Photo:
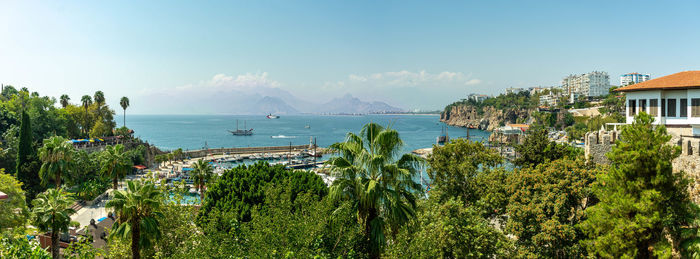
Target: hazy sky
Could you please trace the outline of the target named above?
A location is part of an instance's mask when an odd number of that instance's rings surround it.
[[[132,113],[162,113],[141,107],[138,102],[147,102],[149,95],[185,88],[212,91],[220,80],[227,80],[229,87],[279,87],[303,99],[324,102],[347,93],[368,100],[380,100],[405,108],[440,109],[450,102],[464,97],[470,92],[496,94],[508,87],[527,87],[541,85],[558,85],[564,75],[600,70],[610,73],[612,84],[619,84],[619,74],[630,72],[650,73],[654,77],[681,71],[700,69],[700,1],[431,1],[158,1],[0,1],[0,83],[10,84],[53,96],[68,93],[76,103],[82,95],[103,89],[110,105],[117,107],[118,98],[125,95],[132,99]],[[185,108],[206,103],[182,104]]]

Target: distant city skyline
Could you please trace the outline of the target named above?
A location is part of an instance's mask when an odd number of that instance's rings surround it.
[[[55,97],[68,94],[76,104],[83,95],[103,90],[110,106],[118,110],[119,97],[127,96],[132,100],[129,114],[189,113],[194,110],[205,114],[214,110],[204,97],[240,94],[263,95],[276,89],[305,101],[321,103],[349,94],[366,101],[380,101],[406,109],[437,110],[472,93],[496,95],[510,87],[521,88],[559,85],[565,76],[605,70],[614,80],[630,72],[642,72],[655,78],[682,71],[700,69],[699,34],[691,32],[700,26],[695,12],[700,9],[700,2],[606,1],[569,2],[559,1],[456,1],[434,2],[402,1],[248,1],[192,2],[155,1],[98,2],[2,1],[0,8],[0,82]],[[197,100],[165,109],[161,102],[171,97],[175,100]],[[644,37],[623,35],[627,28],[644,28]],[[635,12],[626,12],[630,4],[635,6]]]

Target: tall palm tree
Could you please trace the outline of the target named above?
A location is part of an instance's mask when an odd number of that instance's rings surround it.
[[[50,231],[52,256],[54,259],[59,258],[59,233],[67,231],[71,220],[70,215],[76,212],[71,207],[74,201],[65,194],[62,190],[54,189],[50,189],[45,192],[40,194],[32,202],[33,207],[32,212],[32,224],[42,231]]]
[[[85,122],[84,127],[83,127],[85,132],[83,133],[87,134],[89,132],[89,128],[88,115],[88,109],[91,104],[92,104],[92,100],[90,96],[88,95],[83,95],[81,99],[82,106],[84,107],[85,111]]]
[[[168,161],[171,166],[172,164],[172,160],[174,159],[174,155],[171,151],[171,153],[168,153],[167,156]]]
[[[209,181],[213,174],[213,168],[206,160],[200,159],[194,163],[192,174],[192,176],[195,180],[198,189],[200,193],[200,199],[203,203],[204,197],[204,190],[203,190],[205,182]]]
[[[102,91],[96,91],[94,94],[94,102],[98,105],[96,106],[100,107],[105,103],[105,99],[104,94]]]
[[[93,97],[96,105],[97,106],[95,111],[100,119],[101,121],[103,118],[103,110],[102,108],[105,102],[104,92],[103,94],[103,92],[98,90],[98,91],[95,92]]]
[[[385,243],[385,231],[390,230],[395,235],[400,226],[407,222],[410,218],[415,217],[416,195],[421,189],[421,185],[414,180],[419,172],[418,169],[423,160],[419,157],[411,154],[405,154],[399,157],[399,153],[403,144],[397,131],[374,123],[364,125],[359,135],[348,133],[345,142],[335,143],[329,147],[340,155],[327,161],[332,167],[333,174],[336,178],[330,189],[330,198],[336,200],[348,200],[357,212],[358,222],[364,226],[364,231],[370,241],[370,256],[378,258]]]
[[[132,161],[127,155],[122,144],[118,144],[114,146],[107,146],[103,152],[99,155],[102,166],[101,169],[102,174],[112,178],[113,185],[113,189],[117,191],[118,185],[118,180],[126,175],[131,169],[133,165]]]
[[[124,111],[124,117],[123,126],[127,126],[125,124],[125,110],[130,106],[129,99],[125,96],[120,99],[120,105],[123,109]]]
[[[127,181],[127,191],[114,191],[114,198],[106,203],[106,208],[113,208],[118,218],[112,228],[114,230],[109,235],[124,238],[131,237],[131,244],[132,258],[136,259],[140,258],[140,249],[144,247],[149,247],[152,239],[156,239],[160,237],[159,220],[163,216],[158,210],[161,204],[161,194],[155,186],[151,183],[143,183],[136,181]]]
[[[64,109],[65,108],[69,105],[69,103],[70,97],[66,94],[64,94],[60,96],[60,103]]]
[[[73,145],[65,138],[58,136],[54,136],[48,139],[44,139],[43,145],[39,150],[39,157],[43,163],[40,169],[39,174],[42,184],[46,185],[48,181],[53,180],[56,186],[55,188],[59,189],[61,185],[61,178],[65,177],[67,173],[73,169],[75,164],[75,157],[76,151]]]

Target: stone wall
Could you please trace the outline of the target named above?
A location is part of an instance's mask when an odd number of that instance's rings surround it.
[[[673,169],[675,173],[683,171],[690,180],[689,190],[691,197],[695,203],[700,203],[700,138],[680,134],[686,131],[679,131],[669,130],[669,134],[671,134],[672,138],[669,144],[681,146],[681,153],[679,157],[672,161],[673,165]],[[609,164],[610,162],[605,154],[611,151],[619,137],[619,132],[615,131],[606,131],[602,130],[586,133],[584,146],[586,159],[591,159],[593,162],[601,164]]]
[[[675,144],[681,146],[681,155],[673,161],[673,166],[674,172],[678,172],[683,171],[690,180],[689,192],[695,203],[700,203],[700,138],[679,136],[677,141],[671,141]]]
[[[612,147],[615,143],[619,136],[619,131],[607,131],[602,129],[600,130],[586,133],[584,138],[585,142],[584,148],[585,154],[586,159],[592,160],[593,162],[601,164],[608,164],[610,163],[609,159],[604,155],[611,151]]]

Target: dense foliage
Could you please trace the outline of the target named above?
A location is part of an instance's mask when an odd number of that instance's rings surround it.
[[[559,144],[549,140],[547,130],[541,127],[534,127],[529,129],[523,143],[515,147],[518,156],[512,163],[521,167],[536,166],[545,162],[559,159],[565,157],[570,157],[576,155],[576,150],[571,146],[564,144]]]
[[[225,171],[214,184],[209,187],[206,198],[203,202],[202,209],[199,215],[199,222],[203,223],[214,215],[222,216],[221,222],[233,220],[247,222],[251,220],[251,214],[254,209],[260,207],[265,201],[265,190],[269,184],[280,184],[287,180],[292,192],[290,196],[292,203],[299,193],[310,193],[316,195],[317,199],[324,197],[328,192],[327,187],[318,176],[304,172],[286,170],[283,165],[272,166],[264,162],[260,162],[249,166],[244,165]]]
[[[21,187],[21,182],[11,175],[4,173],[4,169],[0,168],[0,191],[8,195],[9,199],[0,202],[0,232],[9,229],[23,229],[29,214],[28,208],[25,199],[25,193]]]
[[[521,91],[523,92],[502,94],[495,97],[486,99],[480,102],[472,99],[463,99],[446,106],[443,112],[449,112],[454,106],[470,106],[475,108],[478,114],[483,114],[484,107],[492,107],[499,110],[509,109],[515,107],[523,109],[535,109],[539,104],[539,97],[535,95],[530,96],[530,92],[526,91]]]
[[[479,142],[474,142],[463,139],[456,139],[441,147],[439,146],[434,147],[433,152],[428,159],[430,166],[426,172],[432,181],[432,188],[439,191],[436,193],[431,193],[431,197],[434,196],[440,200],[448,200],[453,197],[457,197],[462,201],[469,204],[473,204],[478,201],[482,193],[477,190],[483,186],[476,180],[480,175],[485,174],[492,168],[502,163],[503,159],[496,151],[489,149]]]
[[[47,186],[40,184],[40,173],[43,163],[45,176],[52,176],[50,180],[43,182],[55,185],[59,179],[62,185],[82,199],[89,200],[103,191],[103,179],[96,174],[99,169],[98,161],[94,159],[93,154],[82,151],[74,153],[75,167],[67,171],[63,170],[49,170],[59,165],[51,161],[54,154],[44,157],[49,160],[42,161],[38,149],[44,145],[44,140],[55,136],[67,139],[73,138],[98,137],[112,136],[114,130],[113,111],[105,104],[104,95],[100,90],[95,95],[99,102],[90,102],[83,106],[74,105],[70,102],[71,98],[63,94],[58,102],[55,98],[40,95],[25,88],[18,90],[11,86],[5,86],[0,96],[0,168],[5,168],[6,172],[16,176],[25,192],[28,203],[39,193],[45,190]],[[137,144],[135,148],[128,150],[129,157],[134,163],[145,164],[145,148]],[[70,159],[57,159],[57,162],[65,161],[68,166]],[[128,128],[119,132],[125,132],[128,136]]]
[[[398,236],[394,244],[387,249],[387,256],[394,258],[504,258],[512,253],[512,241],[507,238],[504,233],[496,229],[471,206],[467,206],[461,201],[453,199],[443,202],[431,197],[426,201],[420,203],[416,220],[407,226]]]
[[[696,220],[698,216],[697,206],[690,202],[687,189],[688,183],[684,173],[673,173],[671,160],[679,156],[680,147],[667,144],[671,138],[663,125],[659,126],[653,124],[653,117],[645,113],[639,113],[631,126],[623,127],[619,140],[608,157],[612,163],[611,169],[606,174],[600,174],[594,191],[601,202],[587,209],[588,219],[582,223],[582,228],[590,238],[585,244],[590,254],[603,257],[640,257],[645,258],[653,256],[662,257],[678,256],[683,230]]]
[[[585,218],[584,209],[594,201],[591,186],[595,180],[595,176],[603,171],[587,164],[581,158],[573,161],[566,158],[540,164],[535,167],[528,167],[514,172],[508,180],[507,186],[510,197],[507,208],[508,218],[506,230],[519,238],[516,241],[520,256],[530,257],[534,256],[546,258],[575,258],[585,255],[578,243],[586,236],[575,226]]]

